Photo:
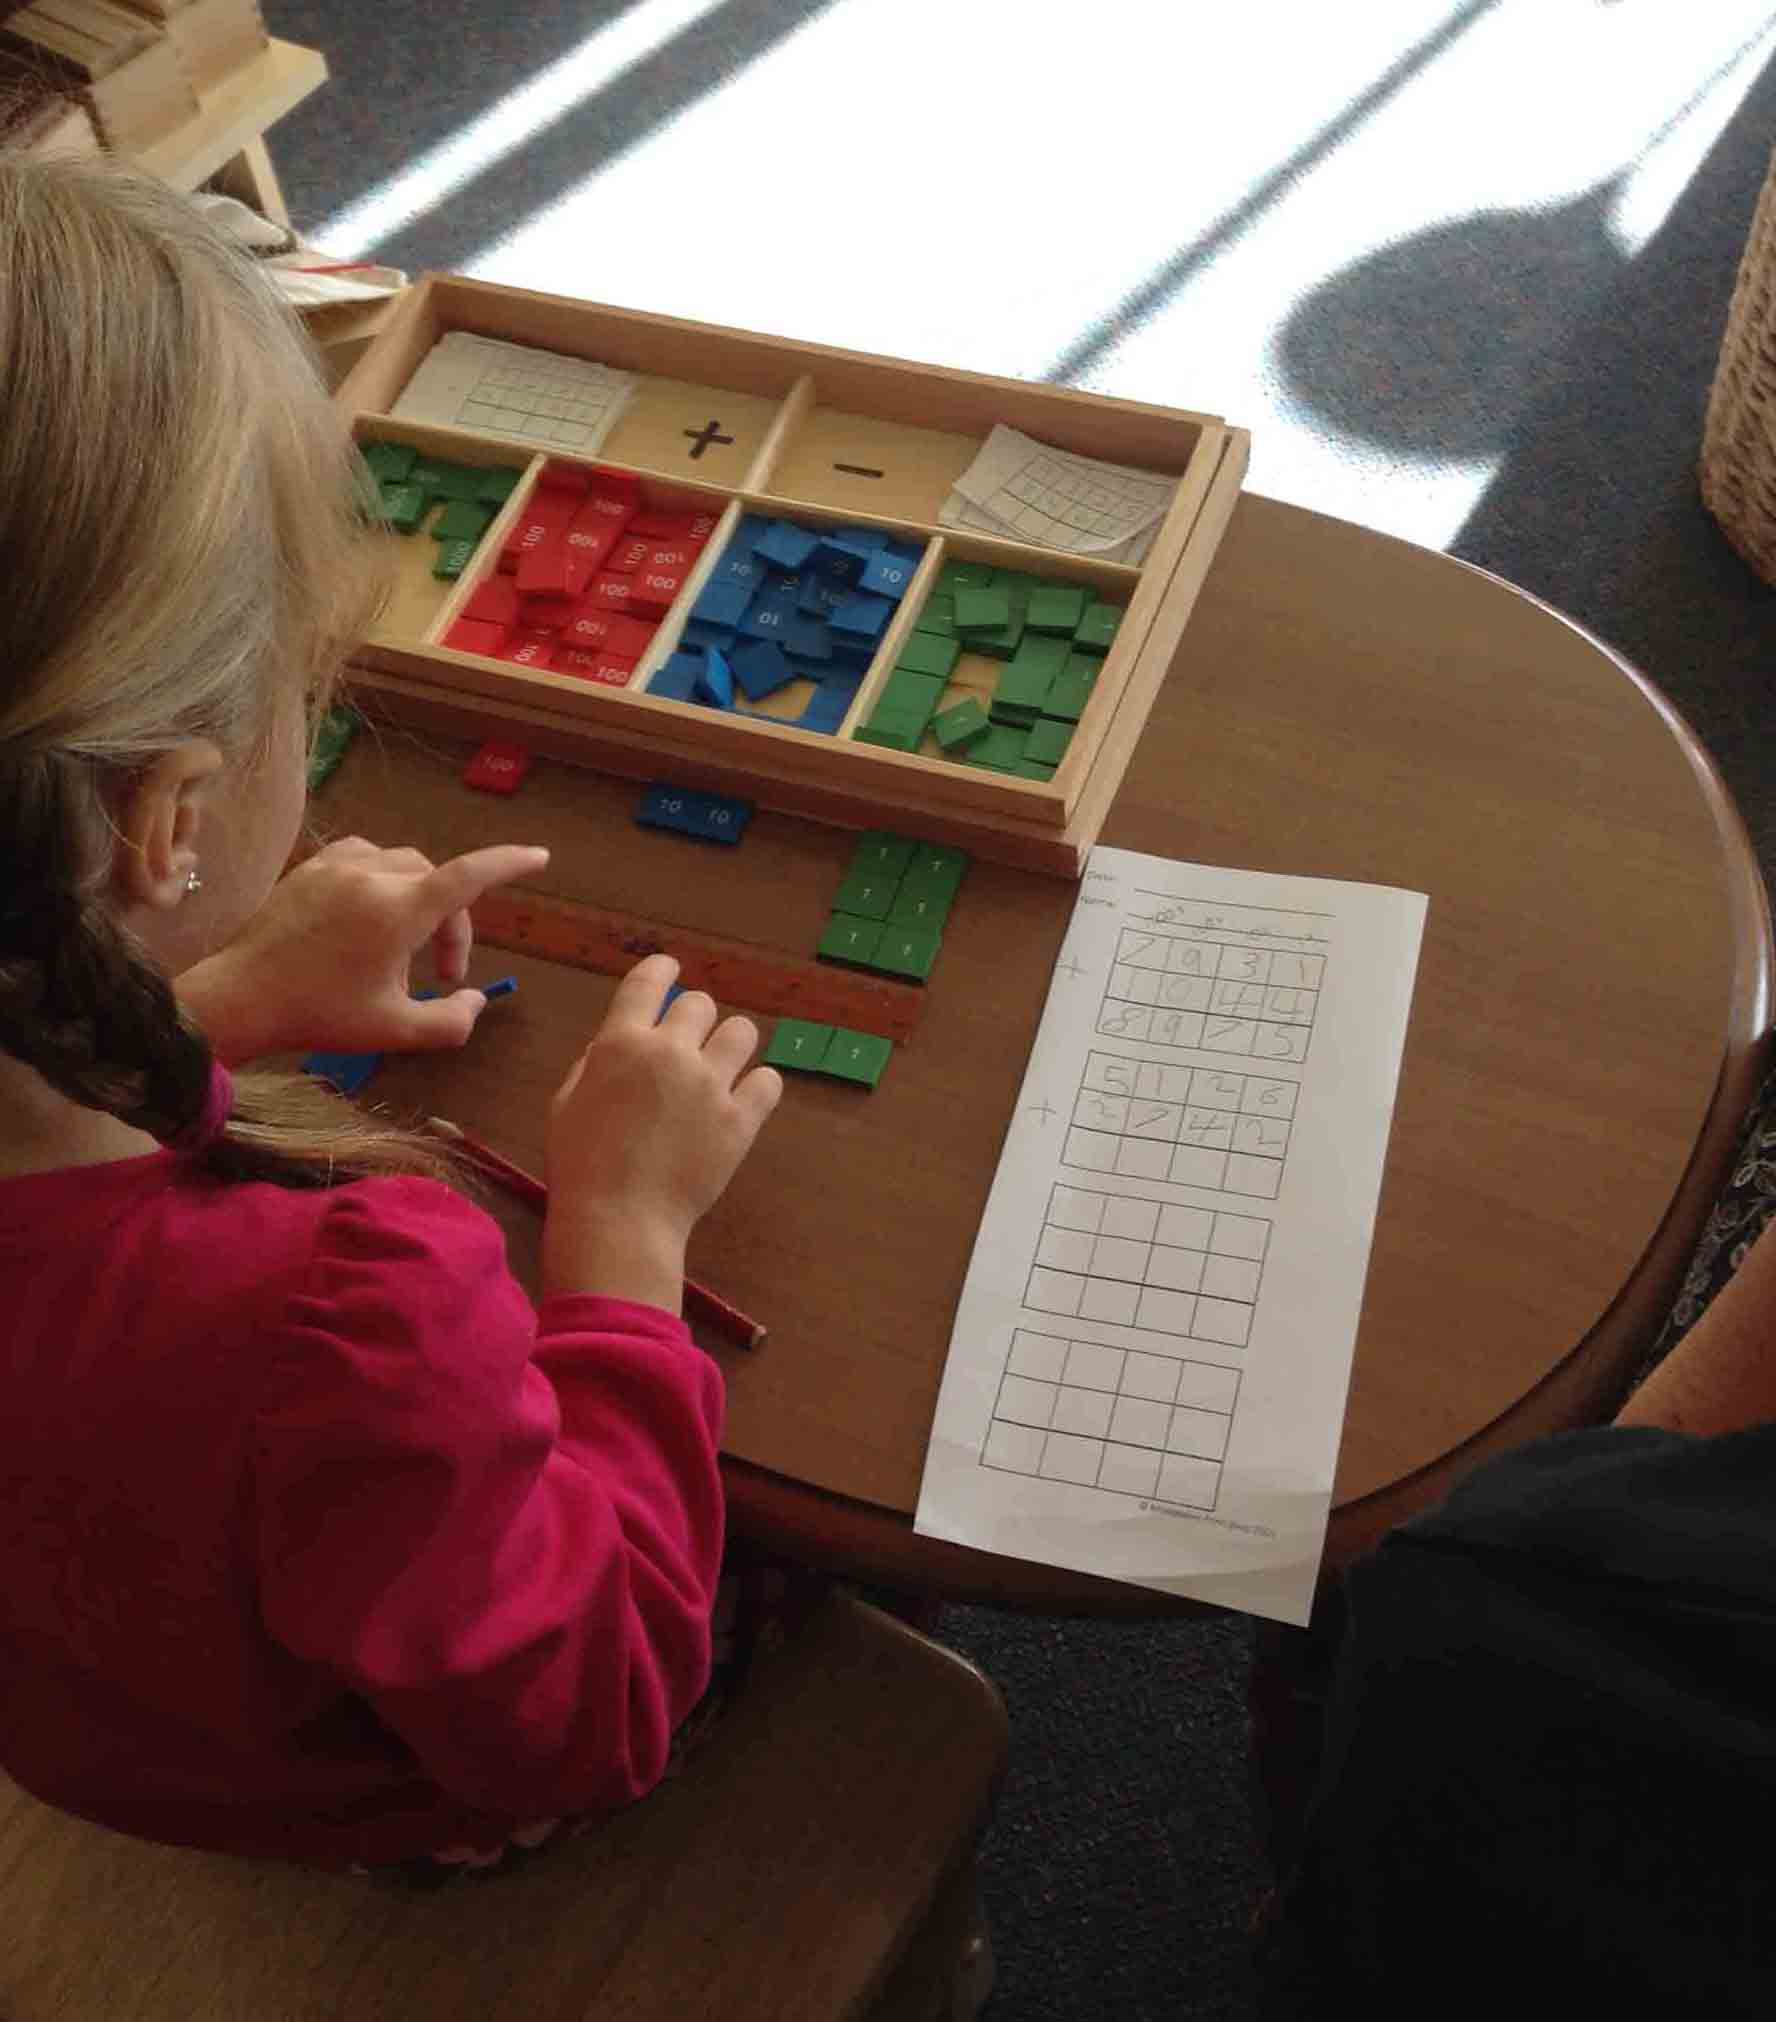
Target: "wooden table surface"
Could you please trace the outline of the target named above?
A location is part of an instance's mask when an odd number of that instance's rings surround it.
[[[1241,503],[1104,833],[1105,842],[1180,859],[1405,886],[1430,900],[1335,1492],[1327,1563],[1341,1563],[1488,1451],[1606,1410],[1656,1327],[1726,1167],[1759,1064],[1771,970],[1767,907],[1744,833],[1710,765],[1655,694],[1589,636],[1494,577],[1350,525],[1248,495]],[[1127,1612],[1177,1605],[1129,1588],[915,1538],[909,1526],[954,1306],[1074,891],[1058,881],[977,862],[954,909],[921,1024],[874,1093],[798,1080],[730,1193],[694,1239],[692,1270],[771,1327],[757,1355],[722,1354],[731,1390],[727,1450],[734,1522],[815,1558],[933,1592],[1047,1608]],[[322,831],[412,842],[436,855],[501,839],[548,842],[555,856],[541,888],[685,927],[810,954],[852,845],[849,835],[763,812],[733,853],[636,829],[634,784],[544,763],[509,803],[460,786],[465,749],[385,724],[362,739],[314,806]],[[383,1101],[450,1115],[539,1171],[547,1097],[610,994],[604,979],[486,950],[474,974],[521,978],[462,1055],[390,1062],[375,1087]]]

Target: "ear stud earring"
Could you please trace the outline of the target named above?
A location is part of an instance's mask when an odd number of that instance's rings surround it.
[[[184,888],[187,895],[195,894],[203,890],[203,882],[195,869],[188,872]]]

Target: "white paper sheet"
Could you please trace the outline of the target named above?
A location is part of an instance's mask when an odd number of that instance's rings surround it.
[[[974,528],[996,536],[1133,565],[1143,561],[1176,494],[1177,479],[1057,450],[1006,426],[995,426],[971,465],[960,475],[939,514],[941,524]]]
[[[628,403],[635,387],[634,376],[597,363],[461,332],[449,332],[435,344],[415,372],[390,411],[399,418],[463,428],[510,441],[594,456]]]
[[[955,1323],[916,1515],[918,1532],[1031,1560],[1102,1574],[1291,1623],[1307,1622],[1321,1555],[1373,1225],[1426,907],[1423,895],[1380,887],[1219,869],[1101,848],[1092,852],[994,1180]]]

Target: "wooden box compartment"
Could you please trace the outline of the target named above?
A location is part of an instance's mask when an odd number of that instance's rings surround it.
[[[669,778],[847,826],[901,826],[999,860],[1077,876],[1169,665],[1237,494],[1250,439],[1213,417],[853,353],[436,275],[415,286],[336,394],[362,442],[393,440],[454,462],[523,468],[524,476],[458,584],[433,581],[427,543],[381,534],[397,551],[395,596],[357,656],[357,687],[371,709],[462,735],[505,735],[537,751],[642,779]],[[1016,776],[946,757],[928,734],[916,752],[884,748],[857,738],[946,563],[969,561],[1086,589],[1123,615],[1065,756],[1049,780]],[[691,576],[629,680],[619,687],[453,649],[441,643],[520,514],[546,462],[626,474],[653,508],[707,512],[718,520]],[[647,687],[677,645],[686,616],[747,513],[821,529],[871,528],[920,560],[841,725],[831,735],[794,727],[808,682],[733,713],[650,695]],[[1061,451],[1127,465],[1176,481],[1175,495],[1138,566],[939,522],[953,485],[998,423]],[[593,455],[582,451],[564,420],[558,442],[504,440],[487,428],[420,424],[391,413],[409,379],[440,337],[455,330],[577,357],[637,375],[634,395]],[[968,654],[951,677],[951,695],[990,696],[996,665]]]

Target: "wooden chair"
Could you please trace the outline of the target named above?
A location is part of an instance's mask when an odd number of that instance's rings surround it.
[[[998,1691],[966,1661],[863,1603],[833,1594],[787,1646],[760,1659],[743,1695],[682,1777],[597,1831],[512,1876],[409,1896],[364,1881],[136,1842],[50,1810],[0,1780],[0,2013],[10,2022],[585,2022],[710,2016],[726,2022],[950,2022],[975,2011],[966,1983],[981,1961],[973,1850],[1008,1743]]]

